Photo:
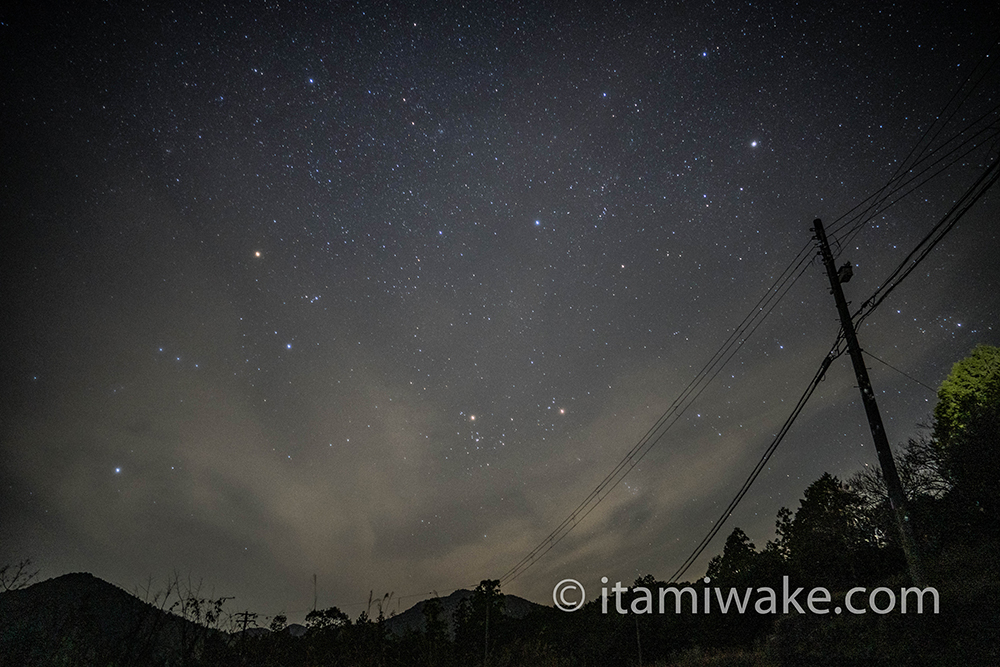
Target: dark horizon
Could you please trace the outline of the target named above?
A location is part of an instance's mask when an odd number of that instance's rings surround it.
[[[3,19],[2,77],[4,262],[7,322],[0,360],[0,564],[30,557],[46,578],[83,570],[127,590],[180,573],[264,616],[283,612],[295,623],[316,603],[358,616],[372,592],[415,601],[500,577],[544,539],[644,435],[809,242],[815,217],[833,229],[896,174],[986,114],[995,127],[997,71],[967,80],[994,42],[992,11],[961,8],[706,7],[638,3],[627,7],[436,8],[358,3],[349,7],[173,8],[137,5],[64,8]],[[668,577],[697,545],[767,447],[837,336],[837,314],[821,264],[811,265],[672,430],[582,523],[504,591],[547,606],[557,581]],[[937,386],[977,344],[1000,345],[997,193],[985,196],[859,331],[869,365],[891,444],[903,444],[930,422]],[[686,578],[698,577],[736,525],[759,547],[772,537],[779,507],[796,509],[806,487],[826,471],[843,479],[878,462],[847,357],[839,358],[750,493]],[[840,227],[838,262],[854,262],[847,298],[859,306],[995,159],[995,129],[971,139],[974,150],[860,227]]]

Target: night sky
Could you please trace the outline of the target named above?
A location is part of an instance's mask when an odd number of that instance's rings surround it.
[[[810,245],[812,219],[827,220],[839,259],[856,265],[846,296],[858,307],[947,212],[998,152],[997,71],[976,64],[993,47],[996,13],[985,4],[881,3],[503,3],[164,3],[122,2],[43,7],[36,15],[6,15],[0,24],[3,343],[0,347],[0,562],[30,557],[46,577],[87,570],[128,590],[180,574],[241,609],[300,620],[313,605],[313,574],[320,608],[337,605],[355,618],[373,594],[393,592],[403,610],[422,598],[502,576],[558,525],[644,435],[784,272]],[[598,581],[670,576],[708,530],[768,445],[835,340],[839,324],[823,266],[807,259],[781,300],[656,446],[582,523],[504,591],[550,605],[552,585],[569,576],[597,589]],[[998,194],[991,191],[860,328],[863,348],[897,369],[868,358],[873,382],[892,443],[920,434],[951,365],[980,343],[1000,344]],[[847,355],[837,361],[761,477],[688,577],[699,577],[734,525],[763,547],[780,506],[797,507],[805,487],[826,471],[844,478],[877,461]],[[941,166],[888,197],[882,211],[854,209],[918,159]]]

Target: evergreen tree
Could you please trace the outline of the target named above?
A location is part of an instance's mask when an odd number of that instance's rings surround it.
[[[867,529],[865,517],[857,494],[829,473],[825,473],[807,488],[794,519],[782,526],[779,515],[779,538],[787,550],[789,561],[797,573],[817,585],[824,582],[830,585],[848,585],[857,579],[856,561],[863,547],[872,546],[872,533]]]
[[[750,539],[740,528],[736,527],[726,540],[723,553],[714,557],[710,560],[706,575],[710,577],[714,585],[721,586],[738,586],[749,580],[759,555]]]

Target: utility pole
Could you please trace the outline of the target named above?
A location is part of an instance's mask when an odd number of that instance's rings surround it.
[[[641,644],[639,630],[638,621],[639,615],[634,615],[636,627],[637,652],[638,654],[638,663],[639,667],[642,667],[643,663],[642,656]]]
[[[256,621],[258,614],[254,612],[245,611],[235,614],[235,616],[241,619],[241,628],[240,630],[241,636],[245,636],[249,624]]]
[[[842,273],[838,274],[821,219],[815,219],[813,228],[831,285],[831,290],[834,296],[869,423],[882,472],[887,488],[890,502],[898,523],[902,544],[909,568],[911,579],[915,586],[921,586],[922,576],[918,551],[906,510],[905,497],[891,451],[851,317],[841,284],[848,281],[853,273],[849,262],[842,267]]]
[[[484,649],[484,655],[483,666],[487,667],[488,663],[488,646],[489,628],[490,608],[491,602],[487,592],[486,605],[486,619],[485,626]]]
[[[246,652],[246,641],[248,625],[253,622],[255,627],[258,614],[254,612],[245,611],[240,613],[235,614],[235,616],[241,618],[241,624],[239,646],[239,651],[242,664],[246,664],[245,656]]]

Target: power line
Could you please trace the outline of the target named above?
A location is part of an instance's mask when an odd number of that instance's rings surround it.
[[[805,271],[809,257],[807,243],[795,258],[786,268],[717,351],[654,424],[595,488],[572,512],[531,551],[501,577],[502,585],[511,582],[522,574],[563,539],[596,508],[680,418],[751,336]]]
[[[994,159],[989,166],[944,216],[904,259],[890,275],[862,305],[852,318],[856,320],[856,325],[862,323],[887,297],[927,256],[930,252],[972,207],[1000,178],[1000,159]]]
[[[756,465],[733,498],[713,525],[709,532],[699,543],[693,551],[668,580],[675,583],[693,564],[716,535],[746,494],[784,438],[819,384],[823,379],[827,370],[835,359],[844,353],[838,349],[843,339],[842,331],[830,351],[821,364],[778,433],[764,452]]]
[[[859,323],[879,306],[892,290],[903,281],[954,226],[989,189],[1000,177],[997,167],[1000,159],[993,162],[932,230],[917,245],[883,283],[873,296],[868,299],[856,315]],[[706,535],[669,580],[675,582],[694,564],[748,491],[792,425],[834,359],[844,353],[837,350],[843,337],[842,328],[837,341],[802,395],[781,429],[737,493]],[[933,391],[929,386],[894,368],[919,384]],[[900,200],[896,199],[890,206]],[[924,184],[929,178],[917,186]],[[861,227],[857,226],[854,233]],[[954,219],[949,220],[954,213]]]
[[[707,387],[756,330],[805,271],[809,255],[806,251],[810,244],[806,244],[773,284],[708,362],[639,441],[583,501],[539,544],[500,578],[503,584],[513,581],[557,545],[610,494],[631,470],[640,462]],[[920,183],[918,187],[940,174],[940,170]],[[894,205],[902,196],[885,207]],[[985,189],[973,201],[983,195]]]
[[[707,387],[742,347],[805,271],[811,243],[807,243],[789,264],[717,351],[668,407],[653,425],[575,509],[533,549],[501,577],[501,583],[506,584],[517,578],[557,545],[611,493],[630,471],[634,469]],[[886,184],[835,221],[841,223],[837,231],[848,229],[849,241],[872,219],[888,209],[1000,134],[997,130],[939,168],[947,159],[994,126],[983,127],[914,174],[914,169],[1000,110],[1000,104],[976,119],[936,148],[927,150],[993,67],[991,62],[979,78],[936,131],[923,149],[917,150],[948,108],[989,55],[987,51],[949,100],[940,113],[920,138]],[[915,155],[923,155],[904,170],[904,165]],[[910,188],[887,204],[888,199],[905,188]],[[850,214],[863,207],[862,211],[855,215]],[[932,170],[930,175],[918,180]],[[714,537],[714,531],[707,539]]]
[[[969,89],[963,98],[954,108],[948,116],[940,125],[921,152],[926,151],[948,123],[952,120],[959,110],[967,101],[992,68],[996,61],[989,61],[991,52],[1000,44],[1000,39],[997,39],[986,50],[948,100],[910,152],[897,169],[898,173],[914,153],[955,100],[980,68],[986,65],[978,79]]]
[[[849,220],[830,233],[838,233],[850,224],[844,244],[848,244],[869,222],[937,177],[978,150],[991,141],[1000,137],[1000,131],[992,127],[984,127],[963,141],[938,159],[912,175],[898,186],[887,192],[880,202],[871,206],[867,209],[872,211],[870,215],[852,218],[853,224]],[[953,157],[945,164],[945,160],[988,131],[992,131],[989,135]],[[905,189],[903,193],[890,202],[886,203],[887,198]],[[1000,105],[990,110],[989,114],[994,115],[1000,109]],[[934,172],[920,180],[926,173]],[[962,135],[960,133],[949,141]]]
[[[886,184],[832,223],[830,230],[831,235],[846,233],[851,239],[869,222],[921,187],[993,140],[1000,134],[994,124],[996,115],[1000,105],[996,105],[950,137],[942,144],[917,161],[906,171],[894,176]],[[926,161],[986,121],[993,121],[980,128],[928,164],[924,165]],[[889,202],[888,198],[905,189],[904,193]],[[986,132],[992,133],[976,143],[976,140]],[[862,207],[865,209],[855,215],[850,215]],[[964,148],[971,143],[971,148]],[[923,177],[930,172],[929,176]]]
[[[501,583],[509,583],[518,577],[565,538],[579,523],[589,515],[660,440],[699,396],[761,324],[805,271],[809,255],[806,251],[810,244],[806,244],[740,324],[736,327],[722,346],[639,441],[583,501],[539,544],[501,577]],[[940,171],[923,181],[920,185],[938,175]]]
[[[904,186],[887,192],[888,188],[907,173],[911,172],[924,161],[979,124],[982,120],[995,114],[997,107],[991,109],[934,149],[929,151],[930,147],[952,119],[967,102],[995,65],[995,59],[990,60],[990,56],[1000,42],[999,38],[984,50],[983,54],[949,98],[907,155],[900,163],[893,175],[881,189],[862,203],[873,200],[863,212],[856,217],[862,220],[849,236],[853,237],[862,226],[879,214],[878,208],[886,199]],[[950,112],[948,110],[973,78],[980,72],[979,77]],[[831,225],[830,234],[837,234],[840,230]],[[933,131],[933,135],[923,147],[924,141]],[[940,158],[923,172],[925,172],[944,158]],[[912,157],[915,161],[904,169]]]
[[[903,371],[897,368],[866,350],[862,350],[863,353],[888,367],[914,382],[936,394],[936,390],[926,384]]]
[[[887,289],[870,297],[862,308],[863,314],[858,320],[858,324],[879,306],[891,290],[910,274],[917,264],[925,258],[930,251],[970,208],[1000,177],[1000,173],[997,169],[1000,160],[995,160],[937,225],[917,246],[883,284],[887,285],[894,276],[899,276]],[[765,452],[736,495],[713,525],[711,529],[669,580],[674,583],[691,567],[718,532],[752,485],[788,431],[834,359],[845,352],[839,349],[844,333],[842,327],[837,340],[779,432]],[[947,220],[963,202],[967,202],[953,221]],[[910,259],[926,243],[930,244],[920,252],[917,259],[907,266]],[[935,233],[946,221],[948,225],[933,239]]]

